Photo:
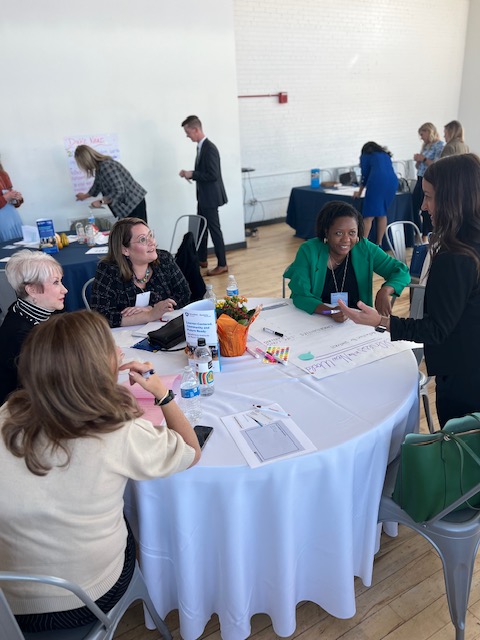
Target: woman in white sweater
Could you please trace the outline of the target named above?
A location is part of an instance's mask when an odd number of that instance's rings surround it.
[[[188,468],[199,460],[200,451],[195,433],[158,376],[143,377],[152,364],[133,362],[119,367],[118,352],[106,320],[95,312],[82,311],[58,316],[34,328],[25,342],[19,359],[19,373],[22,389],[12,394],[0,411],[0,469],[0,554],[2,569],[33,574],[56,575],[79,584],[102,609],[108,612],[123,595],[133,574],[135,559],[135,545],[123,516],[123,493],[128,478],[139,480],[168,475]],[[3,588],[23,631],[40,631],[81,626],[91,621],[90,614],[75,597],[62,590],[39,584],[7,583]],[[168,427],[156,427],[141,417],[142,412],[127,388],[117,384],[118,368],[129,371],[130,380],[152,393],[152,402],[161,405]]]

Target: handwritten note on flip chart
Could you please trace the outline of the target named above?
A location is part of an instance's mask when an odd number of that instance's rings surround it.
[[[391,341],[389,332],[380,334],[372,328],[354,324],[350,319],[344,323],[336,323],[330,318],[314,314],[310,315],[293,307],[290,300],[290,305],[270,312],[269,321],[271,320],[283,335],[283,337],[267,335],[254,324],[248,333],[267,347],[279,347],[286,344],[290,347],[288,361],[315,377],[319,379],[340,373],[354,368],[418,346],[413,343],[401,341]]]

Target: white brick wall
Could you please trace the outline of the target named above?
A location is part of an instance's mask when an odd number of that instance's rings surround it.
[[[417,127],[425,121],[433,121],[442,133],[444,123],[458,116],[458,110],[469,2],[461,0],[234,0],[238,94],[245,95],[288,92],[288,104],[279,104],[277,98],[239,98],[239,107],[242,165],[256,168],[251,177],[255,197],[263,203],[263,208],[246,206],[246,221],[284,216],[291,186],[309,183],[309,168],[349,167],[357,164],[362,144],[371,139],[389,147],[396,159],[407,159],[420,149]],[[247,183],[247,202],[252,196]]]

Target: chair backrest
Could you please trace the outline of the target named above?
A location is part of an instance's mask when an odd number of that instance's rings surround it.
[[[0,587],[0,637],[7,640],[24,640],[24,637],[9,606],[4,594]]]
[[[0,591],[0,631],[5,631],[0,637],[9,640],[22,640],[26,637],[48,638],[52,640],[75,640],[80,637],[86,639],[90,637],[100,639],[107,638],[114,623],[77,584],[52,576],[23,574],[16,572],[0,572],[0,582],[29,582],[46,584],[61,588],[76,595],[83,603],[97,618],[98,622],[85,627],[68,630],[51,631],[44,633],[23,635],[10,608],[1,588]],[[92,636],[84,630],[92,631]]]
[[[156,627],[164,640],[172,640],[171,634],[165,622],[158,614],[151,600],[144,580],[137,562],[135,568],[133,575],[126,591],[119,601],[106,613],[102,612],[96,603],[77,585],[57,577],[37,575],[30,575],[13,572],[0,572],[0,582],[38,582],[51,585],[65,589],[78,597],[96,617],[97,621],[85,626],[66,630],[42,632],[22,635],[6,599],[0,588],[0,636],[1,640],[60,640],[112,640],[115,630],[120,620],[130,605],[137,600],[142,600]]]
[[[175,224],[170,247],[170,254],[175,255],[184,237],[185,233],[192,232],[194,239],[196,252],[197,252],[204,235],[207,229],[207,221],[205,217],[197,214],[191,215],[186,214],[179,217]]]
[[[96,278],[92,277],[84,283],[81,293],[85,308],[90,311],[90,306],[89,302],[90,296],[87,290],[93,283],[95,279]]]
[[[387,227],[385,236],[386,236],[387,243],[395,258],[403,263],[408,264],[407,259],[405,231],[409,226],[413,230],[414,236],[414,245],[422,244],[422,235],[417,225],[410,221],[399,221],[389,224]]]

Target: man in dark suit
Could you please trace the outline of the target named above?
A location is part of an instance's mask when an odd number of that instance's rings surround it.
[[[218,208],[228,202],[221,174],[220,157],[217,147],[203,134],[201,122],[197,116],[192,115],[187,117],[181,124],[188,138],[197,143],[197,153],[194,171],[183,170],[179,172],[180,177],[184,178],[188,181],[196,181],[197,213],[204,216],[207,221],[207,231],[204,235],[198,251],[201,267],[207,267],[207,237],[210,232],[217,259],[217,265],[214,269],[207,271],[207,276],[215,276],[229,271],[226,261],[225,246],[219,219]]]

